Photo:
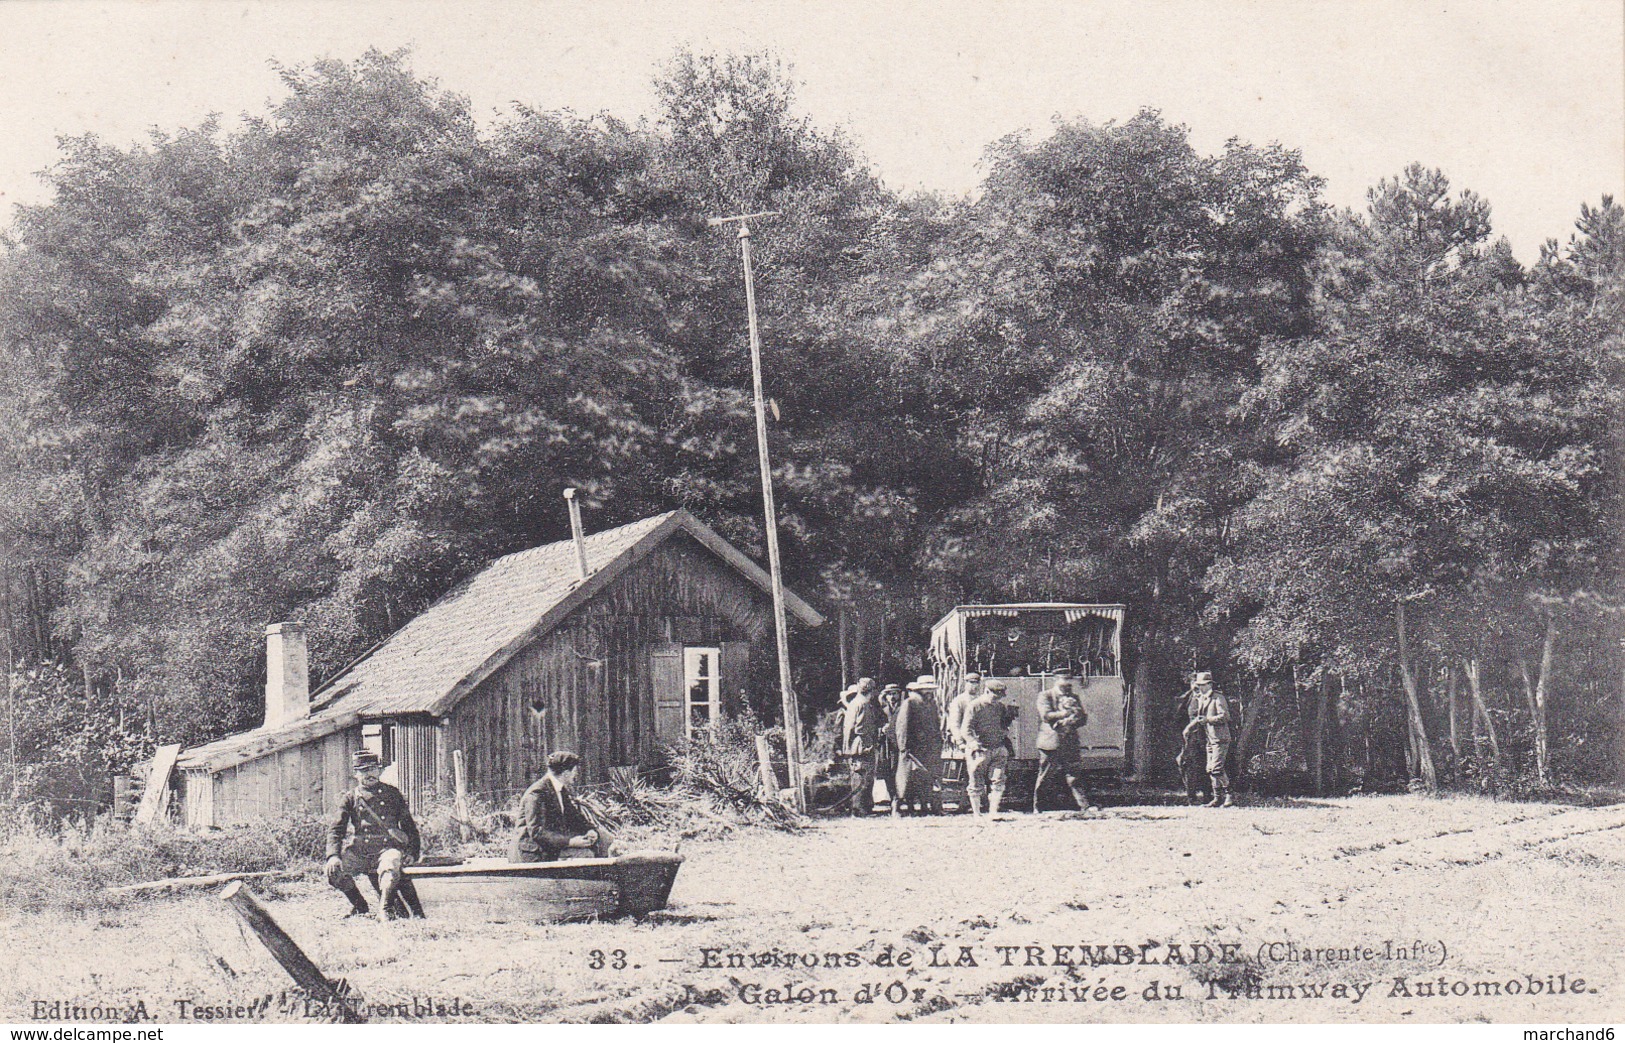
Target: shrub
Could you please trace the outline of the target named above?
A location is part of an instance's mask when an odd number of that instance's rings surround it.
[[[614,830],[623,850],[642,844],[677,842],[685,838],[724,835],[739,828],[758,827],[793,830],[804,823],[800,816],[773,797],[765,797],[761,792],[756,736],[762,732],[759,719],[748,709],[738,717],[722,719],[694,739],[667,748],[670,783],[662,787],[640,778],[618,778],[582,801]],[[782,755],[783,729],[766,730],[771,745],[775,739]]]
[[[203,832],[191,832],[166,824],[150,827],[127,827],[104,818],[88,826],[70,824],[54,830],[37,823],[13,822],[0,846],[0,904],[31,911],[50,906],[81,909],[110,904],[116,900],[105,889],[179,876],[284,870],[314,865],[323,853],[326,825],[316,818],[297,816]]]

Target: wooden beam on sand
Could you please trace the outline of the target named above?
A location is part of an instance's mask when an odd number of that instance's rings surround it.
[[[303,870],[275,870],[269,871],[229,873],[169,878],[107,888],[106,894],[135,894],[168,890],[206,887],[235,881],[256,879],[293,878],[304,875]]]
[[[241,880],[230,882],[219,897],[232,907],[299,987],[309,995],[333,1009],[342,1023],[355,1024],[365,1021],[346,1001],[345,991],[336,983],[328,979],[246,888]]]

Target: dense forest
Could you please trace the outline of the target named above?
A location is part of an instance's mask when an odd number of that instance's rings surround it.
[[[843,675],[918,672],[928,625],[955,602],[1009,600],[1124,601],[1129,607],[1126,659],[1141,698],[1170,716],[1189,669],[1213,669],[1242,709],[1241,762],[1257,783],[1310,792],[1456,786],[1510,794],[1619,779],[1625,767],[1621,469],[1625,211],[1610,198],[1579,205],[1575,226],[1526,267],[1493,235],[1489,203],[1418,164],[1372,186],[1364,213],[1337,211],[1291,147],[1232,142],[1207,156],[1158,111],[1107,124],[1072,121],[991,144],[980,189],[962,201],[889,192],[851,142],[800,114],[792,80],[773,56],[678,52],[657,75],[659,111],[636,123],[521,108],[482,126],[464,98],[416,75],[400,53],[281,69],[286,97],[226,130],[215,117],[124,149],[89,136],[62,140],[49,204],[19,208],[0,248],[0,612],[10,673],[0,797],[98,802],[110,776],[165,742],[195,742],[259,723],[266,623],[305,620],[318,683],[494,556],[568,536],[560,489],[580,487],[593,530],[685,506],[760,559],[763,545],[738,247],[708,216],[777,209],[754,237],[787,579],[839,623],[799,639],[796,673],[808,713],[827,708]]]

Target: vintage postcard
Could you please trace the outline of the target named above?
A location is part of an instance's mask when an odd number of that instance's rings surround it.
[[[0,772],[0,1013],[15,1039],[159,1039],[168,1026],[754,1023],[1430,1024],[1531,1026],[1527,1039],[1608,1039],[1625,1001],[1625,379],[1625,16],[1614,2],[722,2],[22,2],[0,8],[0,632],[7,662]]]

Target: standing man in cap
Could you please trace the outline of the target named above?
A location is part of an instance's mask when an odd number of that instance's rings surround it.
[[[896,713],[903,699],[902,689],[898,684],[890,683],[882,688],[877,697],[880,713],[879,738],[876,751],[876,771],[878,779],[886,791],[892,815],[896,817],[901,796],[896,787],[896,777],[898,762],[897,738],[895,729]]]
[[[964,675],[961,691],[950,701],[945,715],[946,739],[951,756],[959,759],[964,781],[968,788],[969,774],[969,761],[965,731],[970,706],[981,693],[982,676],[972,670]]]
[[[361,749],[354,754],[353,771],[357,786],[346,794],[330,821],[326,851],[326,876],[329,883],[350,899],[351,915],[364,915],[370,910],[354,879],[364,874],[376,884],[379,894],[378,918],[383,922],[402,909],[422,917],[421,906],[411,882],[404,877],[404,866],[418,859],[421,853],[421,836],[401,791],[381,781],[381,761],[371,750]]]
[[[1210,672],[1198,672],[1193,681],[1197,705],[1197,715],[1186,725],[1185,734],[1202,730],[1206,733],[1206,769],[1212,784],[1212,798],[1203,806],[1210,807],[1230,807],[1233,803],[1229,792],[1230,782],[1226,769],[1226,764],[1231,740],[1229,707],[1222,693],[1214,688]]]
[[[966,743],[966,727],[970,705],[982,694],[982,676],[976,672],[967,672],[964,677],[962,690],[952,701],[948,707],[947,718],[948,737],[953,746],[963,755]]]
[[[1202,729],[1186,727],[1182,734],[1182,747],[1175,760],[1190,804],[1201,804],[1208,798],[1210,790],[1209,780],[1205,772],[1205,744]],[[1211,673],[1192,674],[1192,685],[1179,697],[1188,725],[1199,720],[1201,714],[1200,701],[1196,685],[1197,680],[1202,680],[1204,684],[1211,685]]]
[[[1052,772],[1062,774],[1078,809],[1084,811],[1098,811],[1083,785],[1083,768],[1079,731],[1088,720],[1071,671],[1063,668],[1057,671],[1055,684],[1037,697],[1037,708],[1041,723],[1037,743],[1039,770],[1033,796],[1033,812],[1039,812],[1041,794]]]
[[[847,758],[851,776],[851,815],[866,816],[872,812],[877,750],[882,713],[875,696],[873,679],[866,677],[859,680],[856,693],[846,705],[843,720],[843,752]]]
[[[1008,729],[1020,714],[1017,708],[1003,701],[1007,689],[1005,683],[996,679],[987,682],[983,693],[970,704],[965,728],[966,746],[969,770],[968,800],[973,814],[980,815],[982,796],[987,794],[989,814],[999,814],[1005,789],[1008,763],[1011,756]]]
[[[942,724],[936,701],[937,684],[931,675],[923,675],[907,686],[907,692],[897,711],[895,727],[898,747],[898,761],[895,786],[899,802],[916,813],[938,815],[942,813],[941,800],[937,787],[943,748]]]

